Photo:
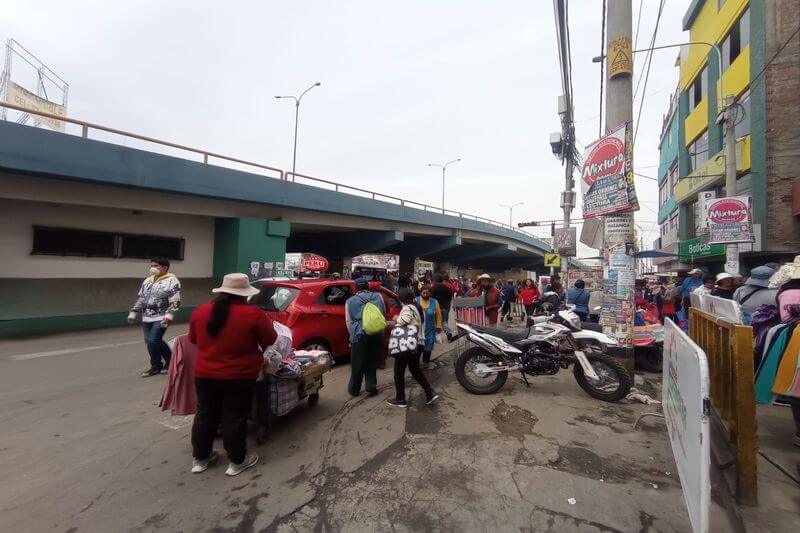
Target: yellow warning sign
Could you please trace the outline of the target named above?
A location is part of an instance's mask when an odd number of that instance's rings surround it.
[[[608,58],[608,70],[609,80],[621,74],[632,74],[633,70],[632,52],[631,41],[630,37],[624,36],[619,36],[609,42],[607,58]]]
[[[561,258],[560,254],[553,253],[545,254],[544,255],[544,267],[560,267],[561,263]]]

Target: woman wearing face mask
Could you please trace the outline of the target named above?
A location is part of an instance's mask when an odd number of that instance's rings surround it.
[[[431,297],[431,288],[426,285],[421,288],[420,295],[416,300],[417,304],[421,307],[424,317],[424,326],[425,341],[422,359],[423,363],[427,365],[430,361],[432,352],[434,348],[436,340],[436,334],[442,332],[442,322],[441,311],[438,303],[435,299]]]

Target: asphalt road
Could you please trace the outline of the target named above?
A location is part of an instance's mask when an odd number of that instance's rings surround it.
[[[201,475],[190,474],[189,417],[172,417],[157,408],[165,376],[138,378],[147,361],[139,328],[122,328],[0,342],[0,472],[0,532],[222,531],[690,531],[689,523],[663,423],[654,420],[633,431],[635,417],[654,408],[631,402],[606,404],[587,397],[568,373],[534,379],[530,389],[513,377],[497,395],[473,397],[459,386],[445,358],[428,374],[443,397],[435,407],[425,407],[420,389],[412,384],[408,411],[387,406],[383,400],[392,395],[390,371],[381,372],[379,397],[350,399],[345,390],[349,366],[335,366],[314,410],[303,405],[277,422],[267,443],[256,448],[263,458],[258,466],[234,478],[224,476],[224,462]],[[173,335],[185,331],[185,326],[174,326]]]

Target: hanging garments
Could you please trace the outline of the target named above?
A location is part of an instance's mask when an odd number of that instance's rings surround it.
[[[777,370],[772,388],[772,393],[780,395],[787,395],[792,387],[798,364],[798,357],[800,354],[800,328],[795,327],[785,349],[784,350]]]
[[[762,363],[758,370],[755,386],[755,395],[757,403],[770,404],[773,400],[772,388],[780,361],[789,339],[790,326],[782,329],[775,339],[762,361]]]

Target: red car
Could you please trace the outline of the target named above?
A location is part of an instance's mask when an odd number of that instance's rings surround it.
[[[274,320],[292,328],[294,347],[298,349],[320,349],[329,351],[334,357],[349,355],[350,351],[348,331],[345,320],[345,303],[349,297],[355,294],[355,283],[351,280],[333,280],[326,278],[314,278],[280,281],[256,281],[252,285],[262,291],[251,299],[251,303],[260,307]],[[398,315],[402,307],[401,303],[395,294],[376,283],[371,283],[371,289],[381,294],[387,311],[386,316],[389,320]]]

